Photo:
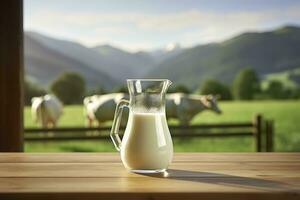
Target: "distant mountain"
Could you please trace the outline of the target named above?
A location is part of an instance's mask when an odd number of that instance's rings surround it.
[[[147,74],[147,77],[155,77],[168,78],[177,82],[185,84],[191,87],[195,87],[202,81],[207,78],[214,78],[227,83],[230,83],[238,71],[244,67],[252,67],[262,76],[271,73],[283,71],[300,67],[300,27],[287,26],[268,32],[251,32],[242,34],[223,42],[197,46],[186,50],[161,62],[157,67]]]
[[[147,54],[151,56],[156,62],[156,63],[160,63],[165,60],[175,56],[183,52],[185,49],[181,47],[178,43],[170,43],[164,48],[157,49],[152,51],[140,51],[139,53]]]
[[[142,51],[135,53],[130,52],[108,45],[101,45],[89,48],[75,42],[56,39],[34,32],[25,32],[25,68],[26,76],[45,86],[60,74],[66,71],[76,71],[82,74],[86,81],[89,87],[103,86],[109,89],[121,84],[125,84],[125,79],[130,78],[150,77],[153,78],[168,78],[178,83],[182,83],[192,88],[198,86],[200,82],[207,78],[214,78],[229,84],[237,72],[244,67],[253,67],[259,74],[262,77],[268,74],[294,69],[300,66],[300,27],[288,26],[268,32],[252,32],[242,34],[220,43],[213,43],[205,45],[200,45],[187,49],[181,48],[178,44],[173,43],[164,48],[159,49],[152,51]]]
[[[151,52],[141,52],[133,53],[108,45],[100,45],[90,48],[84,46],[76,42],[58,39],[46,36],[36,32],[25,32],[25,70],[27,77],[44,86],[46,86],[61,73],[67,71],[75,71],[81,73],[87,82],[89,87],[95,87],[99,85],[109,88],[115,87],[117,85],[124,84],[127,78],[140,78],[145,76],[148,72],[152,70],[163,60],[170,57],[174,53],[179,51],[178,45],[171,49],[166,50],[164,49]]]
[[[86,65],[108,75],[116,80],[119,84],[124,82],[126,78],[130,75],[136,72],[129,67],[128,67],[127,63],[121,62],[114,56],[104,55],[100,54],[93,49],[84,46],[80,44],[75,42],[57,39],[53,38],[34,32],[27,32],[31,37],[48,48],[68,57],[79,60]]]
[[[41,35],[34,33],[30,32],[25,34],[24,39],[25,72],[26,76],[35,81],[35,82],[44,86],[48,86],[48,84],[60,74],[66,71],[75,71],[79,73],[84,77],[86,82],[89,87],[93,87],[99,85],[103,86],[107,88],[111,88],[118,83],[117,81],[106,73],[92,66],[87,62],[85,61],[86,57],[81,56],[77,55],[77,57],[66,51],[71,51],[77,48],[78,44],[70,42],[63,41],[59,42],[59,40],[50,39]],[[84,49],[84,46],[79,48]],[[64,49],[66,52],[63,53]]]
[[[112,74],[114,77],[119,78],[139,78],[143,76],[157,64],[154,58],[150,55],[149,54],[140,52],[136,53],[131,53],[117,48],[109,45],[99,45],[92,48],[95,51],[101,56],[104,57],[109,60],[114,65],[117,72],[112,72],[117,74]]]

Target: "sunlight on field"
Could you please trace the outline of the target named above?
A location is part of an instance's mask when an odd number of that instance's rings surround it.
[[[300,123],[298,122],[300,118],[300,101],[253,101],[251,102],[224,102],[219,104],[224,114],[218,115],[207,111],[199,114],[193,119],[192,124],[205,123],[230,122],[249,122],[255,113],[261,113],[265,119],[273,119],[275,123],[275,151],[300,151]],[[254,143],[252,138],[231,138],[211,139],[198,138],[194,139],[178,139],[174,140],[175,151],[247,151],[254,151]],[[78,151],[82,152],[99,151],[114,151],[113,144],[109,141],[68,141],[66,142],[26,142],[25,149],[30,152],[37,151]],[[66,106],[64,109],[64,114],[59,122],[59,126],[84,126],[84,119],[82,106]],[[25,107],[24,119],[25,127],[36,127],[36,124],[32,121],[30,113],[30,107]]]

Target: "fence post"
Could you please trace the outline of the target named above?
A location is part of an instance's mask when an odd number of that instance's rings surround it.
[[[272,152],[274,150],[273,147],[273,122],[272,120],[268,120],[266,123],[266,151],[268,152]]]
[[[269,152],[269,136],[270,132],[269,127],[270,129],[269,124],[269,120],[265,120],[265,138],[266,152]]]
[[[256,150],[257,152],[261,152],[262,151],[261,144],[262,146],[261,140],[262,124],[262,118],[261,114],[256,114],[254,117],[253,121],[254,129],[254,136],[256,140]]]

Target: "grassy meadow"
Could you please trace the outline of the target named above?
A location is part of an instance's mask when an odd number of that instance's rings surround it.
[[[219,105],[223,113],[220,115],[207,111],[199,114],[193,119],[192,124],[205,123],[230,122],[249,122],[255,113],[262,113],[264,118],[273,119],[275,123],[275,151],[300,151],[300,101],[243,101],[221,102]],[[174,139],[174,145],[175,151],[180,152],[184,151],[189,152],[197,151],[202,152],[240,152],[255,151],[254,141],[252,137],[243,137],[241,138],[204,138],[182,139]],[[82,152],[115,151],[115,150],[111,141],[75,141],[53,142],[25,142],[25,151],[30,152],[56,152],[63,151]],[[85,122],[82,106],[65,106],[64,113],[59,122],[58,126],[84,126]],[[32,120],[30,111],[30,107],[26,107],[24,114],[24,123],[25,127],[38,127]],[[171,121],[171,123],[178,123],[175,121]]]

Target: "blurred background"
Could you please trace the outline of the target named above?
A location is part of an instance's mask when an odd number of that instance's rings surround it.
[[[174,138],[175,151],[213,151],[222,152],[257,151],[257,115],[263,116],[260,129],[262,150],[267,150],[266,145],[272,145],[269,150],[278,151],[300,151],[300,2],[289,0],[284,1],[276,0],[269,1],[249,0],[242,1],[232,0],[224,1],[162,0],[158,1],[142,0],[91,0],[87,1],[75,0],[24,0],[25,105],[24,110],[25,152],[75,151],[83,152],[102,151],[114,151],[113,145],[107,136],[112,120],[106,119],[101,121],[89,108],[96,101],[110,94],[114,101],[116,96],[110,93],[127,93],[126,78],[168,78],[174,83],[168,92],[175,93],[192,108],[196,105],[190,101],[192,95],[199,96],[205,108],[197,112],[186,122],[180,121],[179,115],[189,115],[189,109],[180,104],[176,106],[184,110],[168,120],[174,134],[181,125],[185,127],[183,133],[195,134],[195,137],[180,137]],[[45,112],[50,116],[49,125],[41,123],[38,107],[42,101],[51,101],[51,97],[61,102],[61,106],[47,108]],[[252,135],[233,134],[232,137],[196,137],[204,134],[227,133],[226,124],[231,124],[229,132],[238,125],[241,134],[246,126],[251,123],[248,127]],[[114,106],[98,105],[97,112],[104,108],[114,111]],[[70,128],[74,131],[50,130],[54,125],[58,129]],[[201,130],[201,126],[211,125],[210,129]],[[200,130],[187,128],[200,125]],[[91,121],[102,122],[91,125]],[[41,98],[36,98],[47,94],[52,94]],[[90,127],[104,129],[99,131]],[[216,109],[222,110],[219,115]],[[94,98],[86,98],[97,94]]]

